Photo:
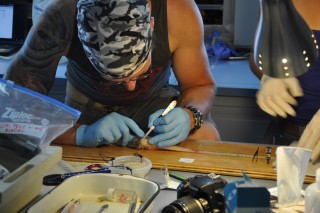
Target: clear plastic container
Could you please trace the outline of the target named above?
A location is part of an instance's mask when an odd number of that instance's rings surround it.
[[[305,197],[305,212],[308,213],[319,213],[320,211],[320,168],[318,168],[316,172],[316,182],[309,185],[306,190]]]
[[[134,213],[137,203],[137,195],[135,191],[129,190],[117,189],[113,188],[109,188],[107,192],[107,199],[113,202],[130,204],[129,205],[129,208],[128,213]]]
[[[109,188],[107,194],[107,199],[114,202],[125,203],[133,203],[137,202],[137,196],[135,192],[131,190],[125,190],[121,189]]]
[[[211,46],[214,46],[215,44],[220,42],[221,40],[220,35],[221,37],[221,33],[218,31],[214,31],[213,34],[211,44]]]
[[[150,173],[152,166],[152,162],[148,159],[144,157],[142,159],[138,156],[119,156],[121,157],[117,157],[113,160],[108,163],[110,167],[111,171],[111,173],[122,174],[127,174],[132,175],[138,177],[144,178]]]

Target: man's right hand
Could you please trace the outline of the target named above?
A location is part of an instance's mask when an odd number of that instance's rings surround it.
[[[121,142],[122,146],[126,146],[129,141],[133,140],[134,136],[131,132],[135,134],[140,137],[144,137],[144,133],[135,122],[131,119],[127,117],[121,115],[115,112],[107,115],[94,123],[90,125],[83,125],[78,128],[76,132],[76,143],[78,146],[89,147],[93,147],[98,146],[104,144],[109,144],[114,143],[121,139],[122,143]]]
[[[261,79],[261,87],[257,94],[257,103],[262,110],[275,117],[280,116],[286,118],[288,114],[295,117],[296,113],[291,105],[297,105],[296,97],[303,96],[303,92],[300,86],[299,81],[295,78],[289,78],[283,79],[273,78],[266,75],[263,75]]]

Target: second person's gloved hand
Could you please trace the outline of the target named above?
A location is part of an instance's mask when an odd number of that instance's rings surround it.
[[[319,132],[320,126],[320,110],[318,110],[306,127],[301,136],[298,145],[298,147],[309,149],[313,150],[311,157],[311,161],[314,163],[318,160],[320,159],[320,130]]]
[[[149,139],[149,143],[154,144],[161,148],[175,145],[186,139],[189,133],[190,129],[190,118],[187,112],[179,107],[177,107],[172,110],[166,115],[162,117],[158,118],[162,113],[164,109],[159,110],[149,116],[149,122],[148,126],[150,127],[154,124],[156,126],[154,130],[156,134],[155,136]]]
[[[76,144],[79,146],[89,147],[93,147],[104,144],[116,143],[120,138],[122,142],[122,146],[126,146],[129,141],[133,140],[134,136],[132,133],[140,137],[144,137],[144,133],[135,122],[131,119],[127,117],[121,115],[115,112],[107,115],[94,123],[90,125],[83,125],[78,128],[76,132]]]
[[[279,115],[280,116],[286,118],[288,114],[295,117],[296,113],[291,105],[297,105],[296,97],[303,96],[303,92],[297,79],[298,78],[289,78],[283,79],[273,78],[266,75],[263,75],[261,79],[261,87],[257,95],[257,103],[262,110],[275,117]]]

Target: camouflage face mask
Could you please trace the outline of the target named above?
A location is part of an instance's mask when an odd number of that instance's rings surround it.
[[[78,11],[77,18],[78,36],[83,45],[84,50],[88,58],[93,65],[105,79],[123,78],[130,76],[140,69],[146,63],[151,47],[150,11],[147,4],[147,0],[79,0],[77,5]]]

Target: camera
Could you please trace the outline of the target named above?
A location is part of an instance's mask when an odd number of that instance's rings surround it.
[[[211,176],[205,175],[199,175],[192,177],[185,180],[180,183],[177,189],[177,199],[163,209],[162,213],[211,213],[225,213],[225,199],[223,194],[223,190],[227,183],[227,181],[222,178],[218,175]]]

